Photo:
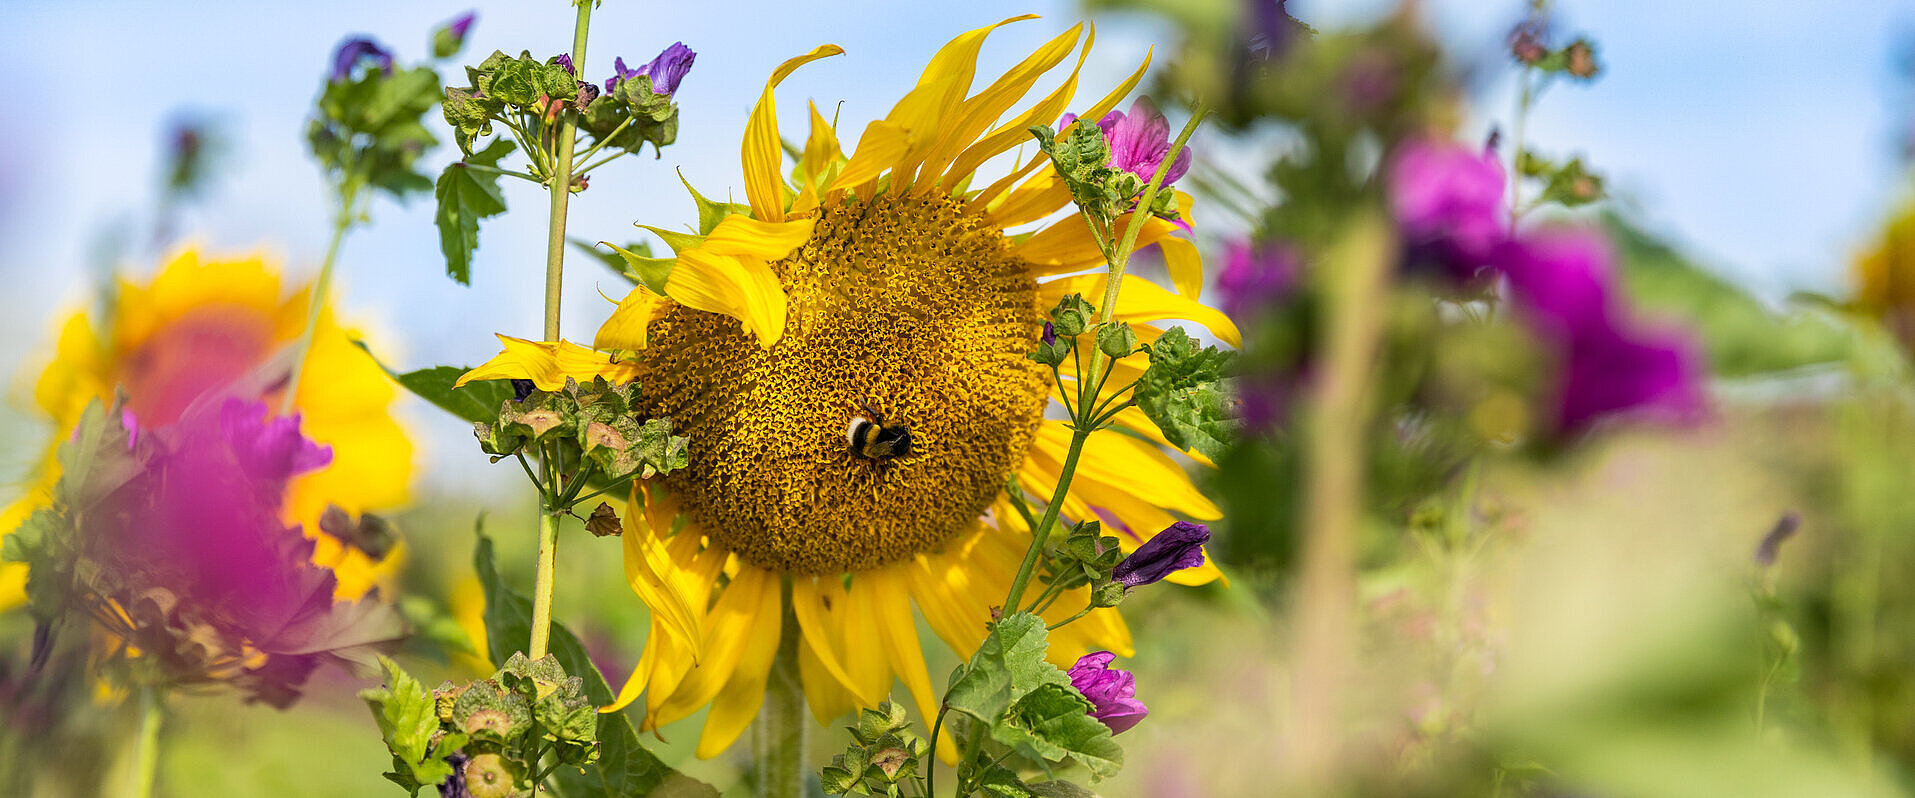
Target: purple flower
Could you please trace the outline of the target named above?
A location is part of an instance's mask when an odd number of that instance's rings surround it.
[[[1121,733],[1133,727],[1148,714],[1148,707],[1135,698],[1135,677],[1130,672],[1107,668],[1116,656],[1106,650],[1085,654],[1071,668],[1068,673],[1073,686],[1093,705],[1090,715],[1110,728],[1113,734]]]
[[[308,440],[301,434],[299,414],[269,420],[266,416],[267,410],[265,403],[234,398],[226,401],[221,410],[221,428],[241,467],[256,481],[281,484],[297,475],[325,467],[333,460],[331,447]]]
[[[643,75],[651,77],[653,94],[668,95],[674,93],[683,77],[688,73],[696,58],[696,53],[681,42],[675,42],[648,63],[636,69],[627,68],[621,57],[615,59],[615,75],[605,82],[607,95],[614,92],[618,84],[625,80]]]
[[[468,11],[456,17],[447,25],[446,30],[455,41],[462,42],[476,18],[476,11]]]
[[[1385,182],[1390,208],[1404,236],[1407,270],[1413,273],[1430,273],[1461,286],[1478,279],[1494,249],[1508,237],[1503,199],[1507,175],[1492,149],[1477,151],[1453,143],[1423,139],[1410,139],[1399,145],[1385,169]]]
[[[1176,571],[1204,565],[1203,545],[1210,537],[1210,532],[1204,524],[1180,521],[1173,524],[1139,547],[1115,567],[1112,573],[1113,579],[1131,589],[1155,583]]]
[[[1644,329],[1628,323],[1614,295],[1607,244],[1597,232],[1581,230],[1544,230],[1505,244],[1496,254],[1496,265],[1508,279],[1511,303],[1559,363],[1554,424],[1557,434],[1574,434],[1605,415],[1631,411],[1675,421],[1689,421],[1701,416],[1705,405],[1700,384],[1701,372],[1695,344],[1685,333]]]
[[[1170,148],[1170,127],[1166,119],[1147,98],[1139,97],[1133,104],[1129,113],[1113,110],[1097,123],[1111,149],[1111,157],[1106,166],[1130,172],[1146,182],[1152,179]],[[1169,186],[1188,171],[1191,161],[1191,149],[1186,147],[1179,152],[1166,175],[1162,185]],[[1066,114],[1060,124],[1060,131],[1078,119],[1074,114]]]
[[[1042,343],[1046,345],[1054,345],[1057,341],[1057,336],[1052,322],[1046,321],[1043,326],[1042,337]]]
[[[330,81],[335,82],[342,82],[350,79],[356,67],[363,62],[370,62],[387,75],[391,74],[393,67],[392,55],[367,37],[352,37],[342,42],[336,51]]]
[[[1283,301],[1293,293],[1301,271],[1298,256],[1293,248],[1282,242],[1265,242],[1253,244],[1245,239],[1227,243],[1225,263],[1218,276],[1218,286],[1223,295],[1222,307],[1233,318],[1244,319]]]
[[[551,62],[561,67],[570,75],[577,75],[569,52],[554,57]]]
[[[1293,17],[1285,7],[1289,0],[1249,0],[1249,20],[1252,29],[1249,48],[1253,54],[1273,58],[1281,58],[1298,37],[1313,35],[1315,30]]]

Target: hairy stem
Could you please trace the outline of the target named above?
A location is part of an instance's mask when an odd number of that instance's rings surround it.
[[[757,787],[756,795],[760,798],[804,798],[805,792],[807,723],[804,717],[804,697],[797,660],[800,631],[791,604],[788,578],[784,588],[786,596],[780,647],[768,679],[765,700],[754,731],[754,752]]]
[[[554,179],[549,187],[552,197],[550,216],[545,287],[543,340],[554,341],[560,340],[560,305],[573,151],[576,137],[577,113],[569,110],[561,113]],[[538,557],[528,656],[535,660],[545,655],[548,644],[556,567],[557,513],[563,511],[552,492],[559,469],[548,460],[539,516]],[[592,0],[578,0],[573,46],[571,54],[575,74],[583,74]]]
[[[290,373],[281,399],[280,416],[287,416],[293,411],[300,379],[315,338],[317,324],[329,293],[329,288],[336,261],[345,235],[353,223],[353,207],[357,191],[351,188],[342,188],[339,212],[336,218],[328,247],[317,278],[312,288],[304,326],[296,347]]]

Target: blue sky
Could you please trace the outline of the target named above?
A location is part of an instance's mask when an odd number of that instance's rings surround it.
[[[327,194],[302,144],[303,121],[336,42],[350,33],[370,34],[410,61],[424,56],[429,29],[471,6],[463,2],[207,3],[174,5],[10,0],[0,35],[0,70],[11,77],[10,112],[0,116],[0,271],[11,288],[0,297],[0,377],[42,357],[62,308],[76,307],[87,295],[89,250],[109,230],[143,237],[157,184],[160,130],[168,116],[184,108],[218,119],[233,143],[225,178],[181,227],[217,249],[269,248],[300,273],[315,269],[327,237]],[[1532,141],[1547,152],[1580,153],[1609,174],[1622,202],[1719,271],[1771,298],[1795,288],[1839,289],[1846,262],[1899,194],[1901,173],[1892,154],[1895,38],[1915,28],[1915,8],[1905,3],[1573,0],[1558,3],[1558,31],[1595,36],[1609,71],[1593,86],[1559,86],[1546,93],[1530,126]],[[593,188],[574,199],[571,231],[589,239],[636,239],[633,221],[676,227],[695,218],[674,169],[708,193],[736,190],[738,132],[771,67],[822,42],[838,42],[849,53],[802,69],[781,91],[781,116],[796,130],[809,97],[856,125],[885,112],[937,46],[959,31],[1031,10],[1045,18],[1005,28],[987,44],[982,75],[1007,65],[1078,18],[1075,4],[1056,2],[637,3],[609,0],[595,13],[586,72],[603,76],[615,54],[638,63],[680,38],[700,53],[679,94],[683,112],[680,140],[662,159],[625,159],[594,174]],[[543,192],[516,182],[507,191],[515,212],[485,224],[471,288],[444,279],[429,196],[407,208],[381,201],[344,246],[339,287],[346,316],[364,322],[380,351],[404,366],[479,361],[497,349],[488,331],[536,332],[545,222]],[[1508,123],[1511,82],[1500,41],[1523,2],[1424,2],[1432,26],[1477,76],[1466,136]],[[466,52],[474,60],[495,48],[548,54],[569,47],[572,21],[569,2],[548,0],[483,7]],[[1164,27],[1129,14],[1102,20],[1084,86],[1107,87],[1135,65],[1151,42],[1175,46]],[[567,279],[566,335],[586,340],[607,307],[593,289],[622,290],[594,264],[574,259]],[[1322,28],[1376,13],[1388,3],[1293,0],[1293,12]],[[435,166],[450,158],[450,144],[424,161]]]

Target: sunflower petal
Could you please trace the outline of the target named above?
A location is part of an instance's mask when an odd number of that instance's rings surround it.
[[[1148,280],[1132,275],[1125,275],[1114,314],[1116,319],[1133,323],[1177,319],[1189,320],[1203,326],[1220,339],[1233,346],[1241,346],[1241,334],[1233,321],[1220,311],[1183,296],[1167,291]],[[1095,273],[1057,279],[1039,285],[1040,299],[1052,303],[1068,294],[1077,293],[1089,297],[1103,297],[1107,284],[1108,274]]]
[[[1004,196],[1003,201],[987,212],[992,223],[1007,229],[1040,220],[1069,205],[1073,201],[1068,185],[1057,177],[1055,169],[1046,167]],[[1102,260],[1101,251],[1097,259]]]
[[[1202,262],[1195,244],[1187,239],[1174,236],[1168,236],[1158,241],[1167,271],[1178,294],[1193,301],[1199,300],[1203,285]]]
[[[787,299],[781,284],[766,262],[755,258],[717,255],[701,250],[691,250],[681,254],[666,286],[669,297],[690,308],[727,315],[740,320],[746,331],[756,336],[761,347],[769,348],[781,338],[785,324]]]
[[[848,162],[827,189],[827,193],[856,188],[872,181],[903,157],[911,142],[909,133],[901,126],[888,121],[878,120],[867,124]]]
[[[1037,18],[1035,14],[1025,14],[960,34],[942,47],[927,65],[916,86],[899,101],[885,119],[907,132],[912,145],[895,164],[893,173],[909,177],[928,152],[932,131],[938,131],[949,113],[960,106],[975,75],[978,54],[984,40],[996,28],[1016,22]]]
[[[626,513],[627,534],[621,535],[624,552],[624,563],[628,584],[657,618],[662,618],[668,628],[695,650],[702,640],[701,614],[693,611],[691,604],[677,586],[662,576],[678,570],[661,540],[642,527],[648,526],[638,493],[635,488]]]
[[[758,601],[753,613],[757,621],[742,633],[746,639],[736,666],[724,686],[713,700],[696,752],[698,758],[712,758],[727,749],[752,721],[763,703],[768,676],[779,647],[782,625],[779,621],[781,600],[777,586],[771,583],[771,574],[758,569],[746,568],[744,573],[757,572],[764,583],[756,590]],[[735,580],[726,593],[739,586]]]
[[[660,313],[666,300],[640,284],[634,287],[618,304],[612,313],[597,331],[593,343],[594,348],[602,350],[643,350],[647,344],[647,329],[650,321]]]
[[[609,355],[567,341],[538,342],[496,334],[504,346],[503,351],[485,363],[468,371],[455,382],[455,387],[477,380],[500,379],[531,379],[540,390],[553,391],[563,388],[567,377],[586,383],[596,377],[604,377],[608,382],[623,383],[637,379],[640,373],[638,364],[630,361],[614,362]]]
[[[1024,96],[1042,75],[1060,63],[1074,48],[1084,26],[1080,23],[1051,40],[1006,72],[975,96],[964,101],[953,116],[939,125],[937,137],[926,156],[921,171],[925,177],[941,175],[970,144],[983,134],[1013,105]]]
[[[1126,493],[1155,506],[1205,520],[1220,518],[1222,514],[1219,508],[1195,488],[1182,468],[1151,443],[1122,435],[1092,435],[1087,439],[1074,477],[1089,484],[1109,486],[1115,492]],[[1046,421],[1039,426],[1031,447],[1032,459],[1042,458],[1052,469],[1063,461],[1070,442],[1071,432],[1061,421]]]
[[[794,579],[792,599],[794,612],[805,642],[810,648],[828,674],[848,690],[854,689],[854,683],[842,667],[835,652],[836,647],[828,632],[828,621],[824,615],[824,597],[816,580],[808,579]]]
[[[883,640],[891,666],[910,692],[923,720],[928,724],[937,715],[938,701],[931,684],[912,611],[912,595],[907,583],[908,563],[862,573],[873,582],[877,601],[879,635]],[[945,757],[949,739],[940,737],[940,755]],[[951,746],[948,756],[955,757],[956,749]]]
[[[1054,91],[1019,117],[1000,126],[966,148],[946,171],[941,184],[947,190],[955,186],[985,161],[1016,146],[1030,141],[1029,126],[1054,124],[1068,107],[1077,87],[1082,67],[1094,43],[1095,28],[1091,25],[1070,76]]]
[[[827,43],[806,54],[789,59],[774,70],[749,118],[741,149],[741,157],[747,196],[755,218],[767,221],[783,221],[785,216],[785,186],[782,175],[782,151],[776,115],[775,88],[799,67],[809,62],[844,53],[843,48]]]
[[[845,649],[845,668],[853,681],[854,693],[864,707],[876,707],[889,693],[894,680],[880,635],[873,633],[878,617],[877,599],[873,581],[861,572],[851,580],[846,598],[846,611],[843,616]]]
[[[807,241],[812,234],[816,220],[810,218],[787,221],[765,221],[737,214],[724,217],[695,249],[716,255],[729,256],[747,256],[770,260],[783,258]]]

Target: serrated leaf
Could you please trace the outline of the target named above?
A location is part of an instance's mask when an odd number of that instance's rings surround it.
[[[483,150],[461,161],[449,164],[434,188],[439,207],[434,221],[440,232],[442,252],[446,258],[448,275],[463,285],[469,285],[472,253],[477,249],[479,220],[503,213],[506,209],[505,201],[498,185],[498,173],[467,168],[472,165],[492,167],[515,147],[513,141],[499,137]]]
[[[1194,451],[1213,459],[1221,457],[1235,433],[1235,422],[1228,413],[1224,399],[1226,386],[1221,375],[1235,354],[1212,347],[1199,348],[1181,327],[1173,327],[1150,346],[1150,366],[1136,384],[1135,391],[1138,406],[1159,428],[1169,442],[1187,451]]]
[[[377,659],[385,672],[387,685],[381,688],[362,690],[359,695],[370,707],[384,739],[395,758],[396,772],[386,776],[400,785],[416,791],[419,786],[440,784],[453,771],[444,758],[463,744],[463,738],[450,735],[434,751],[432,738],[439,728],[434,696],[395,662],[382,655]]]
[[[1093,706],[1067,685],[1041,684],[1016,702],[1000,723],[993,726],[992,737],[1000,742],[1025,749],[1048,761],[1059,761],[1067,757],[1082,763],[1097,780],[1115,774],[1122,766],[1122,749],[1113,739],[1109,728],[1088,714]]]
[[[974,656],[962,676],[953,683],[944,702],[951,708],[990,724],[998,722],[1014,703],[1043,684],[1069,685],[1068,676],[1044,660],[1047,647],[1047,628],[1042,620],[1028,612],[1018,612],[1000,620]]]
[[[561,766],[552,777],[560,786],[559,793],[570,798],[596,797],[615,798],[635,795],[716,797],[716,789],[673,770],[644,748],[627,715],[622,712],[598,715],[599,758],[582,769]],[[484,618],[492,662],[503,662],[528,645],[532,603],[506,586],[496,571],[491,540],[480,535],[474,561],[486,602]],[[576,637],[556,620],[550,627],[549,650],[569,674],[582,678],[585,695],[596,706],[610,703],[615,694]]]

